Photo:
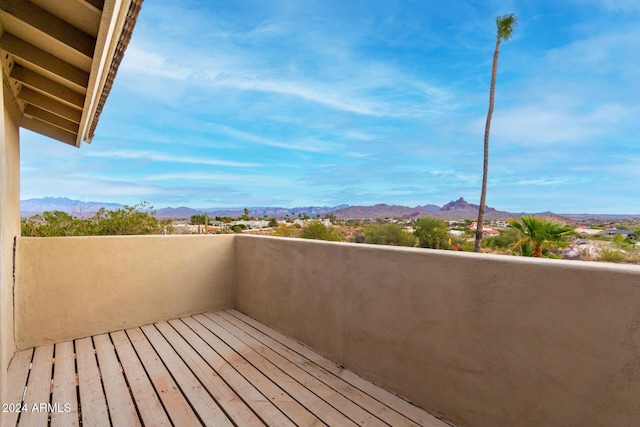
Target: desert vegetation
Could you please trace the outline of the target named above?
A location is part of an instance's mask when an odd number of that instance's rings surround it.
[[[21,220],[21,236],[36,237],[81,236],[104,235],[130,235],[163,234],[171,233],[172,227],[170,219],[161,221],[155,218],[153,208],[146,201],[132,206],[125,206],[120,209],[112,210],[100,209],[88,218],[82,218],[60,211],[46,212]]]

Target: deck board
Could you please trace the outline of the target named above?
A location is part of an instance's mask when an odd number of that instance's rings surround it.
[[[55,349],[52,404],[59,409],[52,413],[51,422],[51,427],[71,427],[78,426],[79,422],[77,404],[76,381],[75,355],[74,344],[71,340],[63,343],[56,344]],[[66,411],[65,405],[68,405],[69,411]]]
[[[193,318],[182,319],[186,324],[207,341],[221,357],[249,381],[253,384],[275,405],[297,425],[322,425],[318,419],[302,405],[274,383],[268,376],[246,360],[225,342],[219,338],[204,326]]]
[[[171,426],[171,423],[165,410],[159,399],[158,395],[146,373],[128,337],[124,331],[117,331],[110,334],[133,396],[142,422],[147,426],[156,426],[160,427]]]
[[[94,341],[103,384],[112,424],[132,427],[141,426],[135,407],[130,394],[113,346],[110,337],[106,334],[102,334],[94,337]]]
[[[104,395],[98,366],[92,339],[91,337],[87,337],[75,341],[76,347],[80,403],[83,425],[100,426],[110,426],[109,413],[106,403],[106,399]]]
[[[24,401],[28,410],[22,413],[20,420],[20,424],[26,426],[35,426],[42,425],[48,421],[48,413],[45,407],[43,411],[40,405],[49,403],[49,396],[51,385],[51,376],[53,353],[54,349],[53,345],[49,345],[36,348],[33,356],[33,366],[28,379],[26,392]]]
[[[24,395],[33,355],[35,349],[26,349],[15,354],[10,364],[8,371],[8,387],[7,394],[8,402],[2,402],[12,406],[7,410],[9,411],[2,414],[3,422],[10,426],[16,424],[20,414],[19,410],[14,406],[16,405],[22,408]]]
[[[22,426],[125,425],[144,425],[163,426],[178,425],[279,426],[312,425],[421,426],[446,427],[446,424],[398,397],[347,371],[293,340],[234,310],[206,313],[27,350],[16,353],[8,371],[8,397],[27,408],[25,412],[3,414],[3,423]],[[33,403],[49,403],[49,411],[31,411]]]
[[[174,329],[187,341],[206,362],[211,368],[215,370],[226,383],[236,391],[243,401],[247,403],[264,423],[268,425],[291,427],[296,425],[290,419],[257,388],[255,384],[251,382],[232,366],[206,342],[203,338],[198,335],[181,320],[174,320],[169,322]]]
[[[205,425],[209,427],[219,426],[224,427],[234,427],[231,422],[181,358],[159,332],[154,325],[146,325],[141,328],[143,332],[152,345],[179,386],[182,392]]]
[[[183,426],[190,426],[201,425],[200,421],[195,413],[192,409],[187,399],[182,393],[163,363],[143,333],[139,328],[135,328],[126,331],[157,392],[174,425]]]
[[[172,328],[167,322],[162,322],[155,325],[159,331],[176,350],[209,393],[221,406],[230,419],[237,425],[251,427],[256,427],[265,425],[251,409],[236,393],[200,356],[188,342],[181,338],[177,331]]]

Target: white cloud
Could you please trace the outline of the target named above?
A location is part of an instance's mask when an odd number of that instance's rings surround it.
[[[279,186],[288,184],[289,180],[268,175],[229,174],[212,173],[186,172],[184,173],[172,173],[148,175],[143,178],[146,181],[194,181],[198,183],[212,183],[217,184],[221,182],[236,184],[249,184],[253,186]]]
[[[163,55],[144,49],[135,43],[131,43],[127,49],[126,55],[121,67],[122,71],[127,71],[140,74],[149,75],[178,80],[187,80],[192,73],[188,68],[177,65],[176,61],[171,61]]]
[[[258,163],[241,162],[228,160],[222,160],[203,157],[190,157],[150,151],[124,150],[112,150],[108,151],[91,151],[87,153],[87,157],[98,157],[128,159],[144,159],[159,162],[182,163],[208,165],[234,167],[245,167],[250,168],[264,166]]]
[[[182,51],[179,63],[160,52],[156,42],[147,41],[144,47],[140,44],[133,44],[129,47],[123,69],[134,74],[178,81],[195,86],[202,90],[203,86],[212,89],[221,88],[278,95],[295,98],[345,112],[374,117],[418,117],[456,109],[453,96],[444,88],[435,87],[382,63],[375,63],[368,60],[352,60],[349,55],[341,55],[341,62],[331,62],[331,66],[304,72],[293,71],[285,64],[279,65],[278,54],[274,52],[270,59],[252,58],[255,54],[230,46],[219,46],[214,56],[209,52],[194,50]],[[146,80],[144,85],[158,91],[158,85]]]
[[[208,123],[209,128],[237,139],[259,145],[292,150],[314,152],[331,152],[336,149],[332,144],[310,137],[292,140],[277,140],[257,135],[227,126],[212,123]]]

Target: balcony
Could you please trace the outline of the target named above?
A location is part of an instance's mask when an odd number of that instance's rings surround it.
[[[194,424],[277,425],[445,425],[438,417],[456,425],[484,426],[505,425],[635,425],[640,419],[640,271],[638,267],[362,245],[240,235],[215,236],[21,238],[17,239],[14,295],[16,352],[10,366],[9,391],[27,403],[48,403],[57,413],[31,411],[20,414],[20,425],[70,424],[66,416],[86,425]],[[10,426],[19,418],[3,416]]]

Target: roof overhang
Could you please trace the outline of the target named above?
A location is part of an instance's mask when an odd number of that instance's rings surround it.
[[[9,86],[15,102],[22,113],[19,126],[77,147],[84,141],[91,142],[103,107],[132,33],[143,0],[0,0],[0,49],[4,84]]]

